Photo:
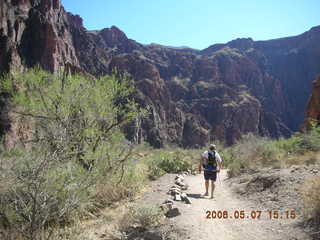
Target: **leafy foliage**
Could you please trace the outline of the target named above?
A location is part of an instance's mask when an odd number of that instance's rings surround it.
[[[0,214],[5,220],[2,224],[18,230],[26,239],[40,239],[39,231],[44,228],[49,229],[51,225],[70,221],[70,216],[81,213],[85,209],[90,209],[90,204],[97,195],[98,185],[109,183],[113,185],[123,183],[125,177],[133,177],[127,174],[134,166],[128,164],[131,158],[132,147],[125,139],[121,131],[121,127],[140,117],[144,114],[130,98],[132,91],[129,81],[125,78],[119,81],[113,76],[107,76],[97,79],[93,79],[79,75],[71,76],[55,76],[39,69],[32,69],[25,73],[12,76],[6,76],[2,81],[2,90],[10,94],[15,118],[20,122],[26,122],[31,125],[32,135],[23,143],[27,148],[22,148],[18,151],[3,154],[2,174],[0,180],[3,186],[0,192]]]
[[[190,170],[192,166],[192,162],[190,157],[187,152],[179,149],[178,150],[171,152],[162,152],[157,155],[151,163],[154,167],[160,169],[156,171],[159,171],[161,174],[161,170],[167,173],[178,173],[184,171]]]

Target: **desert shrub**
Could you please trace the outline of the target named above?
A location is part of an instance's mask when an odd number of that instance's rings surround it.
[[[282,138],[278,139],[276,143],[278,147],[284,151],[288,154],[296,154],[300,152],[301,152],[301,144],[302,140],[301,136],[296,135],[286,139],[284,138]]]
[[[97,185],[96,189],[95,194],[91,199],[93,208],[92,211],[95,211],[101,209],[101,207],[107,206],[124,199],[134,199],[135,195],[142,187],[146,185],[148,178],[146,166],[143,164],[132,164],[125,166],[125,170],[122,177],[122,181],[119,181],[121,172],[116,173],[108,179],[101,179]]]
[[[6,165],[2,167],[1,182],[11,184],[1,188],[0,197],[0,214],[7,221],[6,226],[19,231],[28,239],[41,239],[39,233],[42,228],[50,229],[51,224],[58,224],[68,222],[74,214],[82,214],[82,210],[94,207],[94,200],[100,185],[108,183],[110,187],[133,178],[130,174],[128,163],[132,160],[132,146],[125,139],[121,131],[121,127],[144,114],[130,98],[132,91],[126,78],[119,81],[114,76],[108,76],[97,79],[91,79],[80,75],[70,76],[54,76],[39,69],[34,69],[24,73],[5,77],[2,81],[2,91],[6,91],[11,97],[12,108],[17,122],[28,122],[32,127],[32,133],[30,138],[25,140],[28,145],[28,151],[22,150],[23,154],[13,151],[3,154],[8,160]]]
[[[307,220],[311,220],[314,222],[315,226],[319,226],[320,224],[320,177],[318,176],[306,180],[302,187],[302,196],[304,203],[304,210],[305,216]]]
[[[229,175],[232,176],[238,175],[243,170],[247,169],[251,169],[267,166],[271,166],[278,167],[278,159],[282,152],[281,151],[274,142],[271,141],[266,138],[258,136],[251,134],[247,134],[242,137],[235,145],[223,151],[223,155],[225,158],[226,164],[229,169]]]
[[[164,152],[159,154],[156,158],[154,162],[154,164],[158,166],[159,168],[168,173],[176,173],[189,170],[192,166],[192,162],[190,158],[186,153],[181,150],[177,150],[173,152]]]
[[[198,163],[201,151],[199,150],[195,150],[187,149],[189,150],[181,149],[154,149],[149,151],[147,155],[142,159],[143,164],[147,167],[147,172],[149,179],[154,180],[158,178],[166,173],[176,173],[185,171],[193,169],[193,164]]]
[[[278,147],[285,151],[286,153],[291,154],[303,154],[309,151],[320,151],[320,145],[319,147],[320,137],[320,127],[316,127],[315,124],[308,132],[302,133],[298,133],[291,137],[287,139],[279,139],[277,142]]]
[[[160,177],[164,175],[166,172],[157,164],[149,164],[148,167],[148,175],[150,180],[155,180]]]
[[[301,136],[301,142],[300,144],[301,148],[302,148],[307,151],[320,151],[320,127],[314,127],[316,126],[312,127],[310,131],[306,133]]]
[[[46,227],[53,223],[57,224],[68,221],[76,209],[81,207],[88,202],[87,196],[93,180],[90,176],[88,172],[78,165],[68,163],[60,164],[55,154],[48,153],[45,155],[33,152],[34,153],[27,153],[22,157],[11,159],[13,162],[10,168],[5,169],[1,177],[1,184],[12,184],[1,191],[0,196],[0,213],[6,220],[6,224],[12,227],[23,236],[29,239],[38,239],[38,235]]]
[[[286,167],[295,164],[311,164],[317,162],[317,157],[316,153],[320,150],[320,127],[313,126],[308,132],[296,134],[291,137],[286,139],[282,138],[274,140],[249,134],[243,136],[237,143],[230,147],[223,149],[222,154],[226,165],[229,169],[229,176],[235,176],[240,174],[245,169],[264,167]]]
[[[136,227],[140,227],[146,229],[150,228],[150,227],[158,225],[163,217],[163,212],[160,208],[159,206],[153,205],[145,205],[147,206],[135,207],[131,207],[127,216],[126,215],[126,220],[128,225]]]

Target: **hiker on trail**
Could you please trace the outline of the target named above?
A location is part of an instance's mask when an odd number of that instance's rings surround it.
[[[199,167],[199,171],[201,174],[201,171],[202,167],[204,171],[205,187],[206,192],[205,192],[204,196],[208,196],[209,182],[210,179],[211,181],[211,198],[213,198],[213,195],[215,187],[215,183],[217,176],[217,175],[222,167],[222,160],[219,154],[216,150],[216,146],[213,144],[211,144],[208,151],[203,152],[201,156]]]

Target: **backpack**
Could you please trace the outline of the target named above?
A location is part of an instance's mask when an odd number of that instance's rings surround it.
[[[207,165],[215,168],[216,166],[217,168],[216,155],[215,151],[213,152],[208,152],[208,158]]]

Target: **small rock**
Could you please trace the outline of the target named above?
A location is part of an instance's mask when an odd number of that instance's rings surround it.
[[[175,179],[176,180],[181,179],[182,182],[184,180],[184,176],[180,174],[176,176]]]
[[[186,197],[184,201],[185,201],[186,204],[192,204],[192,203],[189,197]]]
[[[181,187],[176,185],[174,185],[169,189],[171,190],[172,189],[176,189],[181,190]]]
[[[242,195],[246,193],[247,192],[246,188],[246,184],[242,184],[238,186],[235,190],[238,194]]]
[[[185,203],[190,204],[191,204],[191,201],[185,193],[182,193],[181,196],[181,198]]]
[[[168,192],[168,194],[170,194],[174,196],[177,194],[180,194],[181,192],[181,190],[177,188],[173,189],[170,189]]]
[[[159,207],[165,212],[165,214],[172,209],[173,209],[173,204],[165,203],[167,204],[163,204]]]
[[[187,185],[183,182],[178,180],[174,183],[177,185],[181,187]]]
[[[168,199],[164,201],[163,204],[171,203],[172,205],[174,203],[172,199]]]
[[[169,218],[175,217],[179,215],[181,215],[181,214],[178,208],[174,208],[172,209],[171,209],[164,215]]]
[[[180,188],[182,189],[180,190],[186,190],[190,187],[188,186],[190,185],[186,184]]]
[[[182,199],[181,200],[181,195],[180,194],[176,194],[175,197],[175,199],[173,200],[177,201],[181,201]]]

